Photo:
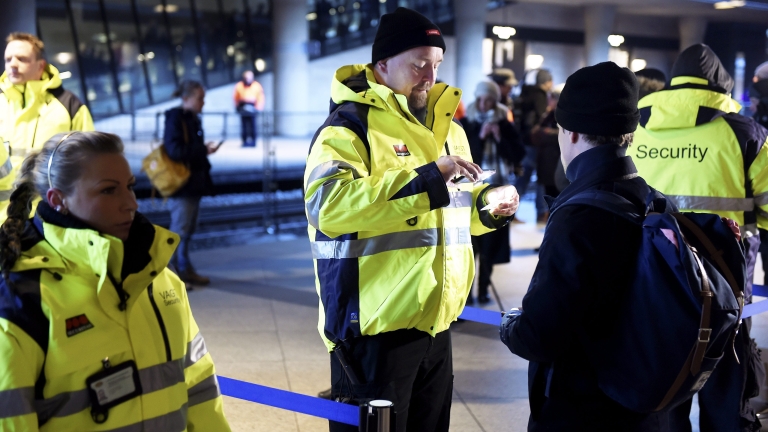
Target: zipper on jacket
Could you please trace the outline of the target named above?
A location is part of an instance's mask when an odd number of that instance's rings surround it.
[[[148,291],[149,298],[159,324],[162,335],[164,341],[167,360],[168,362],[172,361],[172,357],[166,328],[160,312],[153,295],[153,286],[154,285],[150,284],[147,291]]]

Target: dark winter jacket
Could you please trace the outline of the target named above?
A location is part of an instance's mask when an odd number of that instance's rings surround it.
[[[475,252],[488,257],[493,264],[501,264],[510,262],[511,250],[509,238],[509,226],[506,225],[496,230],[479,236],[473,236],[473,247]],[[511,168],[519,164],[525,155],[525,150],[520,141],[518,132],[508,120],[500,120],[499,124],[501,140],[496,147],[497,155]],[[483,167],[489,168],[490,161],[484,161],[484,153],[485,141],[479,137],[483,124],[468,117],[464,117],[460,121],[465,131],[469,144],[473,162]]]
[[[561,204],[582,191],[597,189],[617,193],[643,209],[649,186],[639,177],[631,158],[626,156],[626,148],[605,144],[584,152],[572,161],[566,173],[571,183],[550,206],[552,214],[541,246],[539,261],[528,291],[523,300],[522,312],[506,331],[510,351],[529,361],[530,431],[640,431],[647,432],[680,430],[667,426],[668,414],[643,414],[632,412],[610,399],[599,387],[593,359],[601,357],[601,337],[623,311],[614,308],[628,292],[633,268],[641,241],[641,228],[606,211],[586,206],[569,206],[557,210]],[[687,421],[687,412],[681,416]]]
[[[533,128],[541,121],[547,110],[548,104],[548,95],[544,90],[537,86],[524,86],[521,91],[519,101],[516,105],[520,111],[520,116],[516,118],[516,122],[520,123],[520,130],[523,140],[526,145],[532,145],[530,135]]]
[[[765,79],[753,84],[750,89],[750,96],[758,99],[758,104],[757,109],[753,117],[758,123],[764,127],[768,128],[768,79]]]
[[[210,173],[211,166],[208,159],[200,118],[196,114],[178,107],[165,112],[165,119],[164,146],[169,157],[175,161],[186,163],[190,169],[191,174],[188,182],[171,197],[200,197],[213,194],[213,185]],[[185,138],[184,125],[186,125],[186,136]]]
[[[531,142],[537,149],[537,164],[536,168],[537,172],[538,183],[547,186],[555,186],[555,173],[558,168],[558,162],[560,159],[560,151],[558,139],[559,130],[552,110],[544,117],[540,123],[533,128],[531,135]]]

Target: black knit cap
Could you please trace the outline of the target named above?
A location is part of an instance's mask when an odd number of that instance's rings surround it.
[[[428,46],[440,47],[445,53],[446,46],[440,28],[427,18],[414,10],[398,7],[393,13],[382,15],[372,47],[372,63],[375,64],[379,61],[396,55],[415,47]]]
[[[556,122],[566,130],[583,134],[602,136],[616,136],[634,132],[639,122],[638,98],[639,86],[634,73],[627,68],[622,68],[612,62],[606,62],[583,68],[568,77],[559,99],[555,114]]]

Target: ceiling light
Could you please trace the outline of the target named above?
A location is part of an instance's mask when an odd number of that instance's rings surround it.
[[[722,10],[723,9],[729,9],[741,7],[745,6],[746,2],[745,0],[731,0],[729,1],[722,1],[714,3],[714,8]]]
[[[496,35],[502,39],[508,39],[516,34],[516,29],[512,27],[504,26],[494,26],[492,29],[492,33]]]
[[[624,43],[625,39],[622,35],[609,35],[607,39],[610,45],[614,47],[618,47],[623,43]]]
[[[66,52],[62,52],[55,55],[55,58],[58,63],[64,65],[68,64],[73,58],[74,57],[72,53]]]
[[[525,62],[525,69],[528,70],[538,69],[542,66],[545,58],[541,55],[532,54],[527,56]]]
[[[647,65],[647,61],[643,59],[637,58],[632,60],[630,68],[633,72],[636,72],[640,70],[645,69]]]
[[[254,65],[255,69],[259,72],[263,72],[264,71],[266,67],[266,62],[262,59],[260,58],[255,60]]]

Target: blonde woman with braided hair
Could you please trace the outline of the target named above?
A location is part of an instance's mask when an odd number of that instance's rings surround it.
[[[166,267],[178,242],[178,235],[152,224],[138,212],[133,187],[135,180],[123,153],[123,145],[118,136],[97,132],[79,132],[51,137],[39,152],[29,155],[22,165],[0,235],[0,371],[0,431],[93,431],[118,430],[171,431],[228,431],[213,363],[190,310],[184,284]],[[28,216],[37,197],[42,198],[32,219]]]

